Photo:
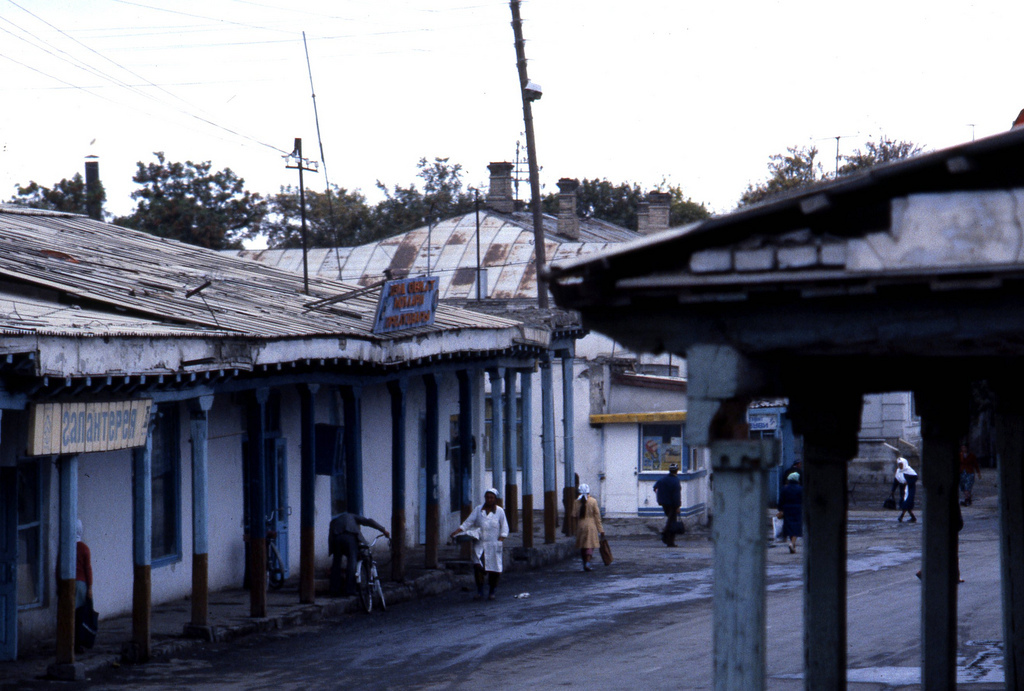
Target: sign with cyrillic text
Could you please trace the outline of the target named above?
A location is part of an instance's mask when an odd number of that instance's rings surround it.
[[[128,401],[75,403],[71,402],[36,404],[30,406],[30,425],[28,445],[28,455],[36,456],[99,452],[139,447],[146,444],[152,400],[141,399]]]
[[[376,315],[373,333],[378,334],[393,332],[415,327],[433,324],[438,298],[438,278],[434,276],[402,279],[389,281],[383,285]]]

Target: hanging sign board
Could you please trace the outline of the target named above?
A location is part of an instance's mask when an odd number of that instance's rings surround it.
[[[778,416],[773,414],[750,414],[748,417],[749,431],[773,431],[778,429]]]
[[[59,403],[31,404],[30,408],[28,454],[34,456],[97,452],[131,448],[143,446],[146,442],[152,405],[152,399],[137,399],[117,402]]]
[[[433,324],[438,301],[438,280],[436,276],[401,279],[388,281],[383,285],[377,310],[373,333],[378,334],[389,333],[415,327]]]

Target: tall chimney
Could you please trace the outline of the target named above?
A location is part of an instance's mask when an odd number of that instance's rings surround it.
[[[574,240],[578,240],[580,236],[579,219],[576,212],[577,198],[576,191],[580,185],[577,179],[561,178],[557,183],[559,190],[559,203],[557,219],[557,233],[561,236]]]
[[[512,183],[512,176],[513,164],[508,162],[493,162],[488,165],[490,173],[490,179],[486,202],[487,206],[495,211],[502,213],[510,213],[514,211],[514,201]]]
[[[670,214],[671,194],[663,192],[648,192],[647,201],[641,202],[637,213],[638,225],[638,232],[647,235],[667,230],[670,223]]]
[[[98,157],[93,155],[86,156],[85,167],[85,174],[86,208],[88,216],[93,219],[98,221],[102,221],[102,199],[100,191],[100,185],[98,163]]]

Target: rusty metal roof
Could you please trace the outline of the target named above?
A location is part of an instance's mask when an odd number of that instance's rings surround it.
[[[432,227],[423,227],[373,243],[360,246],[310,250],[307,259],[310,274],[367,284],[380,280],[389,269],[397,276],[430,274],[439,276],[441,300],[472,299],[476,298],[477,234],[476,213],[469,213],[442,221]],[[537,289],[532,215],[520,212],[507,214],[481,209],[479,231],[480,265],[486,269],[486,298],[497,299],[536,298]],[[642,237],[640,233],[592,219],[580,219],[580,239],[573,241],[557,233],[557,218],[545,215],[545,254],[548,261],[563,261],[603,251],[627,241]],[[302,250],[245,250],[232,253],[289,271],[302,271]]]
[[[309,309],[310,303],[344,293],[358,287],[312,274],[309,295],[304,294],[301,274],[100,222],[82,216],[0,205],[0,277],[7,285],[0,288],[0,324],[9,333],[73,333],[80,336],[120,334],[218,336],[227,335],[260,338],[279,338],[338,335],[377,341],[404,339],[449,330],[519,328],[518,322],[444,305],[439,306],[433,325],[406,330],[396,337],[377,337],[372,332],[378,290],[321,308]]]

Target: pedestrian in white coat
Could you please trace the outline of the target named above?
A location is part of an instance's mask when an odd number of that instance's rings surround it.
[[[479,537],[473,544],[472,556],[477,593],[475,599],[482,599],[485,580],[485,574],[489,587],[488,600],[494,600],[496,588],[503,570],[503,541],[509,534],[509,527],[504,510],[498,503],[499,494],[497,489],[491,488],[485,492],[484,503],[475,507],[469,517],[451,534],[453,538],[461,532],[479,531]]]

